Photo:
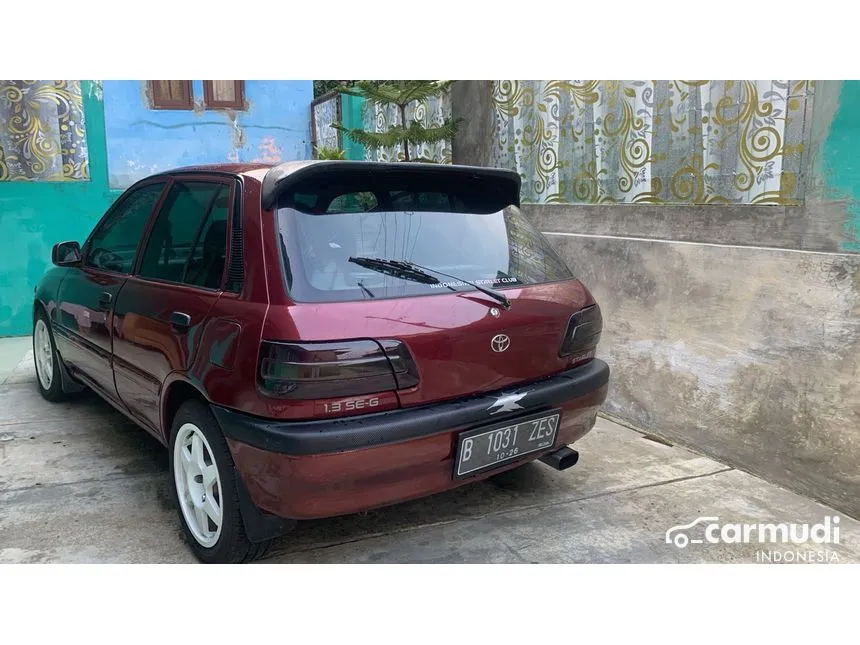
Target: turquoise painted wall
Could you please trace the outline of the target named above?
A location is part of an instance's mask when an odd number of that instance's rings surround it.
[[[104,124],[104,111],[100,84],[92,81],[81,81],[81,87],[89,155],[90,181],[44,182],[10,181],[0,183],[0,336],[29,334],[32,327],[33,289],[50,264],[51,248],[56,242],[66,240],[83,240],[107,208],[122,191],[109,189]]]
[[[848,217],[845,223],[845,232],[847,240],[843,246],[844,251],[860,253],[860,81],[842,81],[838,109],[832,122],[822,153],[823,170],[827,196],[836,199],[846,198],[850,200],[847,207]]]
[[[356,129],[363,128],[362,109],[364,102],[364,98],[343,93],[341,93],[341,116],[344,127],[351,129]],[[365,160],[365,147],[361,144],[354,142],[347,136],[343,134],[343,147],[346,154],[346,158],[350,160]]]

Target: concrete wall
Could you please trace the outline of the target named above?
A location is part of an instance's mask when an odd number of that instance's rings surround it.
[[[312,81],[245,81],[246,110],[208,110],[203,107],[203,81],[197,80],[191,82],[196,107],[192,110],[154,110],[150,108],[145,81],[104,81],[105,122],[110,186],[116,188],[123,188],[150,174],[180,166],[235,161],[254,161],[275,162],[310,158],[310,141],[309,106],[313,96]]]
[[[491,166],[493,162],[495,143],[498,135],[495,131],[494,110],[492,100],[492,81],[457,81],[451,85],[452,117],[463,119],[452,141],[452,152],[453,162],[481,166]]]
[[[601,305],[605,322],[601,353],[614,369],[605,411],[635,426],[696,449],[860,516],[860,297],[860,255],[731,246],[550,232],[549,238]]]
[[[860,255],[850,253],[857,243],[855,195],[860,197],[860,173],[853,150],[859,150],[860,83],[818,82],[809,129],[805,201],[799,206],[525,204],[524,211],[542,229],[602,305],[605,324],[601,353],[614,370],[604,412],[638,428],[701,451],[830,504],[855,517],[860,516]],[[455,163],[487,163],[496,144],[482,119],[463,129],[454,143]],[[455,115],[469,119],[486,101],[489,91],[486,82],[462,82],[455,85]]]

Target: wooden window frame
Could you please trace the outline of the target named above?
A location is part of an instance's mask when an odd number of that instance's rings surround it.
[[[245,109],[245,103],[244,80],[233,80],[235,100],[231,101],[219,101],[214,99],[214,89],[212,80],[203,80],[204,100],[204,104],[207,109],[218,109],[241,110]]]
[[[147,82],[149,89],[151,109],[166,110],[193,110],[194,102],[191,80],[185,80],[181,81],[187,100],[178,100],[164,99],[158,96],[156,92],[156,84],[151,80]]]

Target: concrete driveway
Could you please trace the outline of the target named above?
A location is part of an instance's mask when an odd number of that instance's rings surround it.
[[[680,447],[666,445],[601,418],[593,432],[577,445],[582,455],[579,464],[561,474],[539,463],[455,491],[361,515],[302,523],[289,535],[277,541],[266,562],[369,562],[580,563],[731,562],[754,563],[763,559],[757,551],[769,551],[772,558],[860,562],[860,523],[841,514],[839,544],[794,546],[750,544],[691,544],[683,549],[664,542],[667,529],[705,516],[718,517],[721,523],[758,522],[818,523],[839,512]],[[192,555],[183,542],[174,508],[169,500],[167,452],[161,445],[92,394],[64,404],[48,404],[37,393],[28,339],[4,339],[0,341],[0,563],[37,562],[193,562]]]

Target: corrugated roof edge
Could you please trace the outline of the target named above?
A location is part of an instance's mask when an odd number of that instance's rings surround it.
[[[277,202],[277,198],[289,188],[306,179],[328,173],[336,174],[359,171],[439,174],[441,176],[472,175],[476,178],[493,178],[510,181],[512,190],[512,204],[518,206],[521,183],[521,177],[515,171],[499,168],[456,165],[401,162],[393,163],[362,161],[330,160],[308,160],[310,161],[288,162],[272,167],[264,177],[261,190],[261,202],[264,210],[271,210]]]

